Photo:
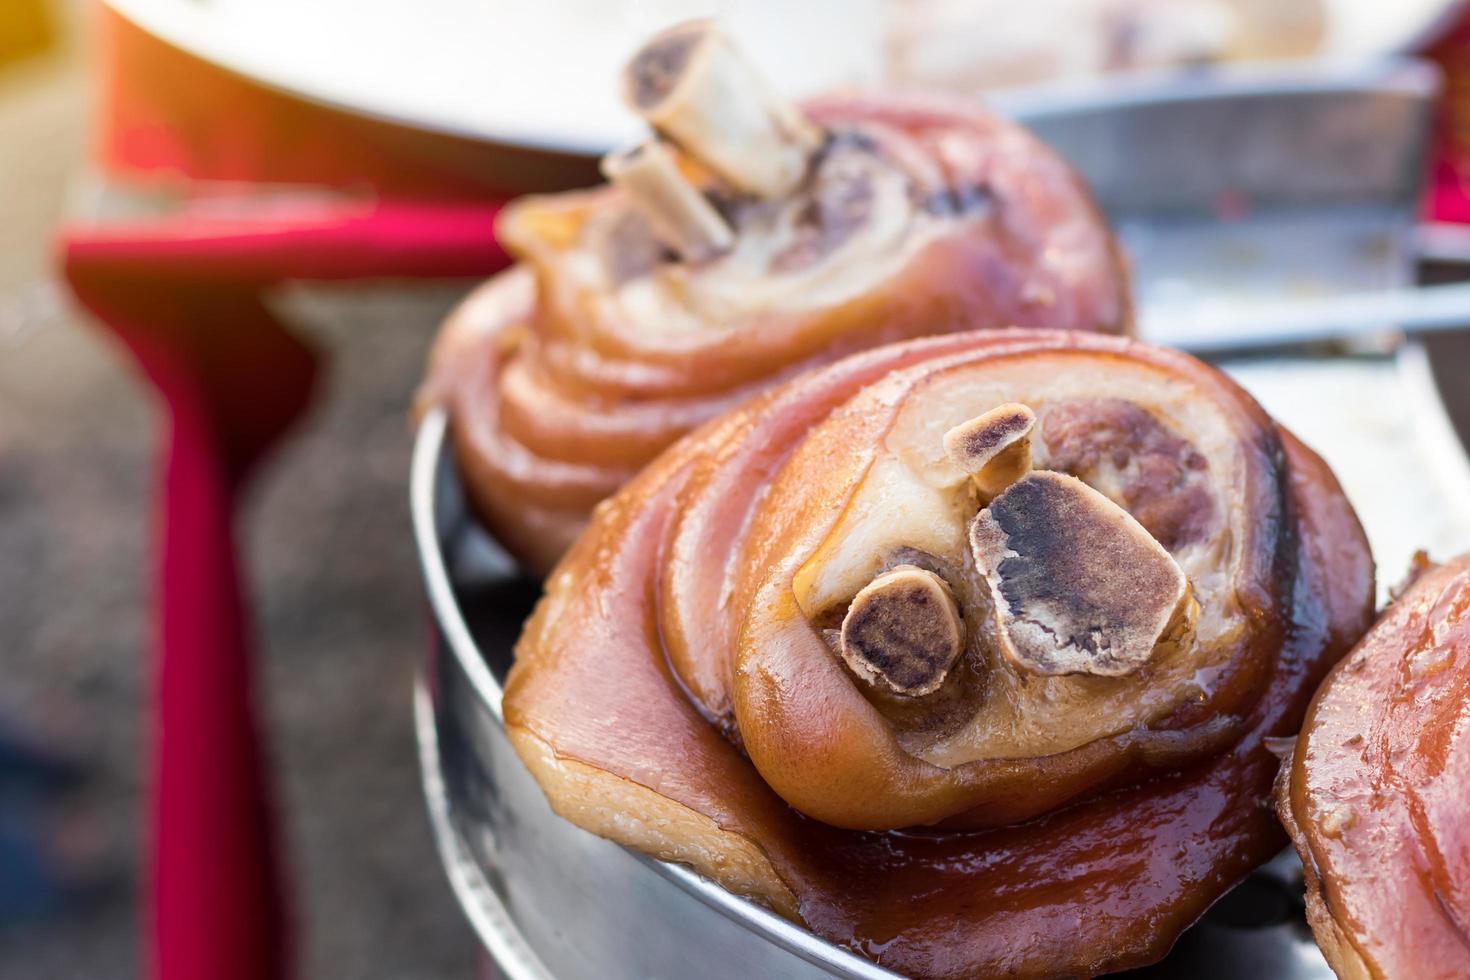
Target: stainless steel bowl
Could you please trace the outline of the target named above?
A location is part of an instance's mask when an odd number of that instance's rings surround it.
[[[508,743],[501,720],[501,686],[521,624],[538,592],[468,513],[445,439],[446,418],[434,413],[420,429],[412,473],[413,522],[434,623],[434,641],[416,697],[426,797],[449,878],[472,925],[507,977],[611,978],[892,977],[890,973],[679,867],[648,860],[557,818]],[[1135,93],[1103,103],[1011,106],[1081,167],[1133,252],[1145,314],[1185,303],[1281,294],[1306,282],[1319,294],[1406,283],[1433,76],[1412,64],[1346,73]],[[1326,454],[1363,516],[1386,579],[1396,578],[1412,545],[1470,549],[1470,465],[1453,437],[1418,346],[1404,345],[1383,355],[1335,358],[1285,356],[1226,365],[1279,418]],[[1287,855],[1244,881],[1183,937],[1167,960],[1141,976],[1331,978],[1302,920],[1300,868]],[[1221,221],[1222,194],[1234,212],[1243,199],[1251,208]]]
[[[510,980],[639,980],[658,977],[727,980],[773,977],[891,978],[895,975],[784,920],[684,868],[640,856],[557,817],[511,747],[501,722],[501,684],[511,661],[511,647],[540,587],[517,576],[513,563],[468,513],[446,444],[446,417],[437,412],[425,420],[418,438],[412,472],[413,522],[435,629],[428,659],[414,697],[426,800],[441,856],[465,915],[491,956]],[[1222,978],[1264,975],[1290,980],[1330,980],[1331,975],[1301,921],[1299,872],[1287,858],[1248,879],[1187,934],[1166,962],[1139,975]]]

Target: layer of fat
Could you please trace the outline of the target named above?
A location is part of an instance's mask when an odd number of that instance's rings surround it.
[[[961,568],[968,521],[977,507],[966,475],[945,454],[941,437],[948,429],[1009,401],[1025,403],[1038,413],[1035,467],[1045,469],[1049,458],[1042,438],[1048,406],[1062,401],[1117,398],[1137,403],[1178,435],[1184,436],[1206,458],[1210,485],[1216,488],[1221,523],[1209,538],[1172,553],[1187,576],[1201,609],[1194,642],[1177,652],[1163,653],[1131,675],[1117,678],[1082,676],[1044,677],[1022,673],[989,648],[985,653],[991,684],[971,721],[941,741],[911,745],[910,749],[932,763],[949,767],[980,759],[1026,757],[1056,753],[1145,724],[1209,690],[1246,623],[1231,585],[1240,562],[1239,543],[1249,539],[1241,522],[1250,518],[1229,500],[1243,480],[1244,455],[1227,416],[1191,383],[1144,365],[1083,354],[1059,353],[955,368],[924,381],[908,395],[875,458],[830,533],[793,579],[798,604],[811,619],[846,604],[900,549],[918,548]],[[1095,487],[1121,505],[1116,485]]]
[[[715,260],[697,264],[671,263],[621,284],[603,282],[595,291],[612,320],[637,324],[640,334],[669,342],[707,342],[710,330],[735,329],[757,317],[789,314],[838,306],[898,273],[945,224],[920,209],[911,198],[909,179],[900,171],[876,158],[870,170],[875,190],[872,213],[861,229],[810,266],[788,272],[771,272],[771,261],[796,240],[796,220],[805,198],[795,200],[764,218],[740,226],[732,250]],[[589,251],[574,258],[577,276],[602,280],[601,262]]]

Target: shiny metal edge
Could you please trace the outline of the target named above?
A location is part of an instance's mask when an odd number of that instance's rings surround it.
[[[555,980],[523,936],[499,898],[460,839],[450,819],[448,798],[441,775],[437,735],[433,707],[424,679],[421,675],[415,682],[413,692],[413,713],[420,760],[422,786],[435,842],[447,876],[460,906],[483,945],[507,980]]]
[[[840,970],[840,976],[870,980],[902,980],[901,976],[826,941],[769,910],[737,896],[686,867],[662,862],[640,855],[634,855],[665,877],[674,881],[703,903],[733,919],[740,920],[757,928],[766,940],[807,962],[825,969]]]
[[[497,721],[503,724],[502,706],[503,690],[481,655],[457,602],[442,551],[436,517],[436,488],[447,440],[448,418],[444,409],[436,409],[424,416],[416,439],[410,471],[411,520],[429,602],[449,652]],[[744,926],[765,941],[809,963],[843,976],[860,980],[898,980],[898,975],[831,943],[682,866],[657,860],[629,851],[640,863],[672,882],[700,902]],[[432,762],[435,775],[424,777],[426,794],[437,791],[440,800],[429,802],[434,829],[450,880],[473,925],[493,954],[506,929],[515,930],[502,904],[463,849],[448,818],[443,787],[438,778],[438,753],[425,747],[425,741],[438,745],[431,719],[426,730],[422,719],[418,721],[421,758],[426,771]],[[420,692],[426,700],[420,707],[433,714],[425,692]],[[484,923],[474,909],[483,911]]]
[[[1470,455],[1455,429],[1432,369],[1427,348],[1422,343],[1408,342],[1397,351],[1396,365],[1415,425],[1415,435],[1431,470],[1431,474],[1446,492],[1445,499],[1470,515]],[[1439,554],[1440,561],[1452,556]]]
[[[502,708],[503,690],[478,651],[474,639],[458,605],[440,547],[436,516],[436,488],[441,458],[448,434],[448,414],[441,407],[427,413],[420,423],[411,461],[410,478],[411,522],[427,596],[436,620],[449,648],[471,681],[476,691],[495,717],[503,723]]]
[[[1270,98],[1305,94],[1365,90],[1431,97],[1441,89],[1441,73],[1433,63],[1406,55],[1369,62],[1289,62],[1215,71],[1203,70],[1196,74],[1171,74],[1166,79],[1146,73],[1120,77],[1100,85],[1094,80],[1063,81],[990,94],[984,101],[1027,126],[1054,116],[1090,111],[1195,102],[1205,99]]]

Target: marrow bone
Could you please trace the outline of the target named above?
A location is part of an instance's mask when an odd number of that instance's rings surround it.
[[[911,565],[900,565],[876,578],[856,594],[842,623],[839,639],[841,655],[853,672],[871,684],[880,684],[901,695],[920,696],[937,691],[962,650],[964,634],[962,620],[948,585],[937,574]]]
[[[955,427],[944,434],[943,443],[946,453],[953,462],[970,475],[984,502],[991,500],[1032,469],[1031,435],[1037,418],[1028,406],[1018,403],[1007,403]]]
[[[679,24],[655,36],[632,58],[623,75],[625,101],[652,127],[741,192],[768,199],[786,196],[804,181],[812,157],[825,140],[825,132],[795,106],[778,95],[752,63],[708,19]]]
[[[1015,481],[983,510],[970,525],[970,547],[993,600],[1001,653],[1016,666],[1043,675],[1084,674],[1114,677],[1126,675],[1145,665],[1161,645],[1181,643],[1191,634],[1198,608],[1185,575],[1169,553],[1124,509],[1073,476],[1040,470]]]
[[[676,253],[682,260],[696,262],[712,258],[729,250],[734,241],[734,233],[724,219],[700,190],[685,178],[669,148],[656,140],[603,158],[601,168],[607,178],[625,191],[648,220],[657,239]]]

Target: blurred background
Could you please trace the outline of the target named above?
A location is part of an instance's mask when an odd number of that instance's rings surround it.
[[[202,199],[269,226],[288,197],[371,206],[381,198],[478,201],[594,180],[596,155],[639,133],[610,84],[621,61],[649,31],[692,13],[720,12],[790,92],[857,82],[994,93],[1016,105],[1171,84],[1217,67],[1247,72],[1283,61],[1353,64],[1427,52],[1448,70],[1423,212],[1437,221],[1424,236],[1450,262],[1419,264],[1422,278],[1459,278],[1470,244],[1452,223],[1467,219],[1469,34],[1460,4],[1441,0],[874,0],[772,6],[754,2],[367,3],[355,0],[0,0],[0,637],[0,978],[128,977],[146,973],[145,880],[153,589],[162,431],[160,403],[118,336],[69,300],[57,249],[122,223],[166,219]],[[479,255],[408,283],[334,272],[300,277],[371,281],[271,287],[268,308],[323,357],[312,405],[245,495],[238,542],[253,608],[260,732],[278,808],[301,977],[467,977],[477,969],[476,945],[444,879],[424,815],[408,694],[428,636],[406,506],[411,401],[435,327],[470,283]],[[1427,348],[1451,420],[1470,428],[1470,345],[1464,333],[1442,333]],[[1240,212],[1230,197],[1215,218]]]
[[[86,3],[0,1],[0,637],[0,978],[122,978],[139,975],[144,946],[139,908],[150,671],[142,650],[154,638],[148,611],[159,424],[153,399],[119,346],[65,300],[53,262],[54,230],[65,214],[92,207],[97,181],[87,164],[96,100],[94,13]],[[334,351],[315,407],[248,497],[242,542],[256,598],[265,731],[288,842],[304,977],[464,977],[474,972],[474,944],[443,880],[423,814],[410,716],[410,685],[426,636],[404,498],[411,434],[407,411],[433,327],[463,287],[413,290],[368,287],[281,299],[314,342]]]

